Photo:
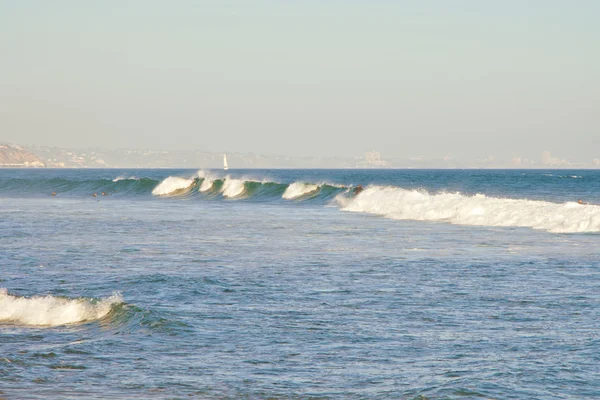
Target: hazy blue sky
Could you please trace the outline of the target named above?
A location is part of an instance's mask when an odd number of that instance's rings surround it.
[[[54,1],[0,0],[0,141],[70,147],[99,146],[107,148],[202,149],[209,151],[352,156],[376,149],[384,156],[474,157],[519,155],[538,158],[543,149],[568,159],[587,161],[600,155],[600,0],[513,0],[415,0],[195,1]]]

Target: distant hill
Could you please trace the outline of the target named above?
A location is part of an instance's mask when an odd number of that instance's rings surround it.
[[[38,157],[19,146],[7,144],[0,144],[0,167],[11,167],[15,168],[28,167],[45,167],[45,165]]]
[[[28,151],[38,156],[45,164],[46,168],[196,168],[219,169],[223,168],[223,153],[190,149],[184,150],[121,149],[85,148],[64,148],[34,145],[25,147]],[[230,169],[259,168],[353,168],[356,161],[352,158],[348,159],[319,157],[295,157],[287,156],[229,152],[227,156]]]
[[[178,168],[201,169],[223,169],[223,153],[191,149],[181,150],[83,148],[64,148],[34,145],[22,146],[0,142],[0,168],[5,167],[21,168],[26,167],[69,168]],[[521,169],[540,168],[600,168],[600,157],[589,162],[581,162],[573,163],[552,155],[548,152],[543,153],[541,162],[519,156],[511,159],[497,159],[491,156],[479,159],[456,159],[448,156],[440,158],[417,157],[395,157],[385,156],[376,151],[370,151],[361,156],[351,157],[292,156],[282,155],[228,152],[227,157],[230,169],[277,168],[341,168],[348,169],[393,168],[404,169],[455,168],[464,169],[513,168]]]

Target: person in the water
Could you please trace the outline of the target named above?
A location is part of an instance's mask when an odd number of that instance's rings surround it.
[[[365,189],[360,185],[358,185],[354,190],[354,195],[357,195],[363,191]]]
[[[590,203],[584,202],[581,200],[583,199],[579,199],[577,202],[578,204],[583,205],[587,205]]]

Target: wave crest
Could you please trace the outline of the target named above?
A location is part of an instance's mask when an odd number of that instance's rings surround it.
[[[214,188],[213,187],[215,182],[214,182],[216,178],[211,174],[203,170],[199,170],[197,173],[198,177],[201,181],[200,188],[199,186],[199,191],[204,193],[209,191]]]
[[[227,198],[236,198],[240,197],[244,194],[246,189],[245,186],[245,181],[241,179],[232,179],[227,177],[223,183],[222,192],[223,196]]]
[[[343,210],[381,215],[393,219],[433,221],[464,225],[527,227],[557,233],[600,232],[600,206],[590,205],[581,205],[571,202],[561,204],[523,199],[509,199],[488,197],[481,194],[469,196],[458,193],[449,193],[431,194],[425,191],[410,190],[394,187],[379,187],[375,186],[366,189],[353,199],[337,200]]]
[[[7,289],[0,287],[0,322],[7,322],[31,326],[56,326],[86,322],[98,320],[108,315],[113,307],[123,303],[122,296],[117,293],[107,298],[96,301],[88,299],[72,299],[57,297],[51,295],[27,298],[8,294]]]
[[[288,186],[282,196],[283,199],[290,200],[297,199],[308,195],[313,194],[319,190],[319,186],[314,184],[301,182],[294,182]]]
[[[204,178],[199,189],[200,192],[207,192],[211,190],[213,188],[214,182],[212,179],[208,178]]]
[[[194,179],[189,179],[178,177],[169,176],[153,189],[152,194],[160,196],[169,195],[181,190],[188,189],[194,183]]]

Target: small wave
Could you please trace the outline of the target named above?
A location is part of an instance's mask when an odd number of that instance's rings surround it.
[[[584,176],[574,175],[561,175],[547,174],[543,174],[543,176],[550,177],[557,176],[558,178],[565,179],[582,179],[583,177]]]
[[[34,326],[56,326],[86,322],[98,320],[108,315],[111,311],[112,307],[124,303],[121,294],[115,294],[109,297],[95,301],[90,299],[72,299],[57,297],[51,295],[29,298],[10,295],[5,288],[0,288],[0,322]]]
[[[165,179],[157,186],[153,189],[152,193],[153,195],[162,196],[174,194],[176,192],[184,190],[188,188],[194,184],[194,179],[189,179],[178,177],[169,176],[169,177]]]
[[[315,184],[299,182],[294,182],[288,186],[282,196],[283,199],[289,200],[298,199],[305,196],[316,193],[319,189],[319,186]]]
[[[590,205],[582,205],[572,202],[561,204],[523,199],[509,199],[488,197],[481,194],[469,196],[458,193],[447,193],[431,194],[425,191],[411,190],[395,187],[381,187],[375,186],[366,189],[355,197],[349,198],[337,196],[336,200],[343,210],[381,215],[392,219],[433,221],[464,225],[527,227],[557,233],[600,232],[600,206]]]
[[[321,184],[321,186],[325,186],[337,189],[349,189],[354,186],[348,186],[340,184],[330,183],[326,183],[328,182]]]
[[[133,176],[129,176],[129,177],[121,175],[122,176],[117,177],[112,180],[112,182],[117,182],[126,180],[130,180],[139,181],[140,179],[140,178]]]

